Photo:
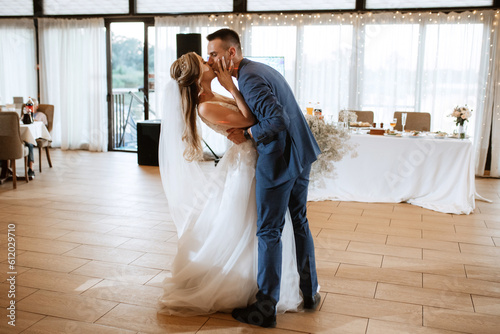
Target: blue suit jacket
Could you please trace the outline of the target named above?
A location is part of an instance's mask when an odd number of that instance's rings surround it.
[[[259,122],[251,127],[252,136],[256,142],[259,155],[257,162],[256,175],[259,185],[267,188],[276,186],[298,176],[307,165],[315,161],[320,150],[289,85],[281,74],[269,66],[243,58],[239,66],[238,75],[238,82],[239,88],[246,102]]]

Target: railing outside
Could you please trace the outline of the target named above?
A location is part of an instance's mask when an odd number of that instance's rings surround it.
[[[132,91],[129,89],[114,89],[112,96],[112,108],[113,112],[112,125],[112,139],[113,149],[131,151],[137,151],[137,122],[144,120],[144,94],[140,91]],[[156,118],[155,112],[149,107],[150,120]]]

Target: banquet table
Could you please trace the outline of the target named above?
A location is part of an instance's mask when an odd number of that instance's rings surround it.
[[[308,201],[333,200],[368,202],[384,202],[395,203],[404,202],[440,212],[458,214],[469,214],[475,209],[475,183],[472,142],[468,139],[458,139],[450,138],[438,139],[431,135],[419,137],[405,136],[401,137],[360,134],[352,134],[349,141],[356,145],[357,156],[351,157],[348,153],[340,162],[334,162],[335,175],[326,176],[309,189]]]
[[[42,122],[36,121],[30,124],[20,124],[20,128],[21,138],[24,142],[29,143],[36,145],[36,139],[41,138],[48,140],[51,140],[51,136],[47,128]]]

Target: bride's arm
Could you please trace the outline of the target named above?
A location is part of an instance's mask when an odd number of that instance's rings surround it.
[[[242,95],[234,83],[231,73],[232,73],[234,65],[232,61],[229,68],[226,67],[226,63],[224,57],[223,57],[222,61],[219,61],[219,70],[215,72],[217,76],[219,82],[224,88],[230,92],[234,99],[236,103],[239,110],[243,116],[251,122],[250,124],[244,127],[248,127],[256,123],[256,120],[250,109],[246,103]]]
[[[217,103],[203,102],[198,107],[198,111],[202,117],[206,119],[210,122],[214,124],[219,124],[229,126],[235,128],[246,128],[251,126],[255,124],[255,120],[254,116],[250,113],[250,117],[245,116],[242,112],[238,112],[231,109],[223,106]]]

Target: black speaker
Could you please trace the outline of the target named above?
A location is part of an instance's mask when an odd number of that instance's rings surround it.
[[[177,58],[181,57],[184,54],[190,52],[195,52],[199,55],[201,55],[201,34],[195,33],[189,34],[176,34],[177,50]]]
[[[138,156],[138,164],[140,165],[159,166],[158,153],[160,133],[161,121],[159,120],[149,120],[147,121],[143,121],[137,122],[137,138],[138,150],[137,148]]]

